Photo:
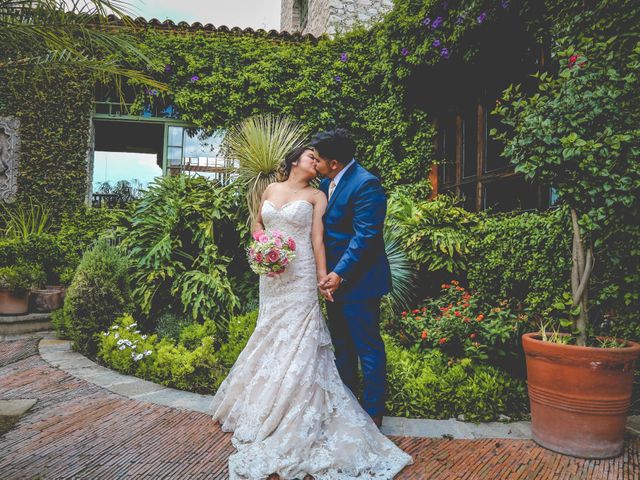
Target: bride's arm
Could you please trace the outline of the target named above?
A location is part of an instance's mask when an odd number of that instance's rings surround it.
[[[264,201],[268,199],[269,192],[272,190],[272,185],[274,184],[269,184],[266,188],[262,195],[260,205],[256,216],[252,224],[251,231],[252,233],[257,231],[261,231],[265,230],[261,214]]]
[[[323,192],[317,191],[314,197],[314,206],[312,222],[312,244],[316,263],[317,275],[318,280],[325,277],[327,273],[326,256],[323,237],[324,233],[324,228],[322,218],[325,212],[327,205],[327,200]]]

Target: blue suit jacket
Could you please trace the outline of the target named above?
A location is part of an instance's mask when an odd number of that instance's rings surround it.
[[[334,191],[323,218],[324,226],[324,240],[326,251],[328,272],[333,271],[342,277],[344,281],[334,295],[336,301],[363,300],[382,296],[391,290],[391,274],[383,239],[383,228],[386,211],[386,196],[378,179],[355,161],[344,174]],[[327,196],[330,180],[326,178],[320,183],[320,188]]]

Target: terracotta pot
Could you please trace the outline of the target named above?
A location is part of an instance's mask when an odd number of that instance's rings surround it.
[[[37,312],[50,312],[61,307],[63,303],[64,290],[55,286],[51,289],[48,285],[46,289],[32,289],[31,294],[31,301],[32,309]]]
[[[16,291],[7,289],[0,289],[0,315],[22,315],[28,313],[29,301],[29,292],[25,290]]]
[[[533,441],[544,447],[560,453],[583,458],[610,458],[620,455],[623,451],[626,420],[631,398],[635,362],[640,353],[640,344],[628,340],[625,348],[613,348],[581,347],[541,341],[538,333],[527,333],[522,338],[526,359],[532,422]]]

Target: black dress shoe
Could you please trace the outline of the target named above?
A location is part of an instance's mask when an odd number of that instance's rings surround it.
[[[381,428],[383,417],[382,415],[378,416],[373,416],[372,419],[375,424],[378,428]]]

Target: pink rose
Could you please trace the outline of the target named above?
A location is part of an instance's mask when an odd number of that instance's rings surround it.
[[[282,239],[283,235],[283,233],[281,231],[277,230],[272,230],[271,233],[273,237]]]
[[[281,263],[283,267],[287,265],[288,265],[289,261],[286,257],[282,260],[282,262]]]
[[[262,262],[263,258],[263,257],[262,253],[258,252],[254,257],[255,261],[259,263]]]
[[[278,237],[274,237],[274,243],[276,247],[281,248],[282,246],[282,239]]]
[[[269,237],[263,232],[261,232],[257,240],[258,242],[263,243],[268,243],[269,241]]]
[[[274,263],[278,261],[279,257],[279,253],[275,250],[271,250],[267,255],[267,261]]]
[[[261,235],[265,233],[261,230],[257,230],[252,233],[252,236],[254,240],[258,241]]]
[[[287,243],[289,247],[292,251],[295,251],[296,247],[296,244],[293,238],[289,237]]]

